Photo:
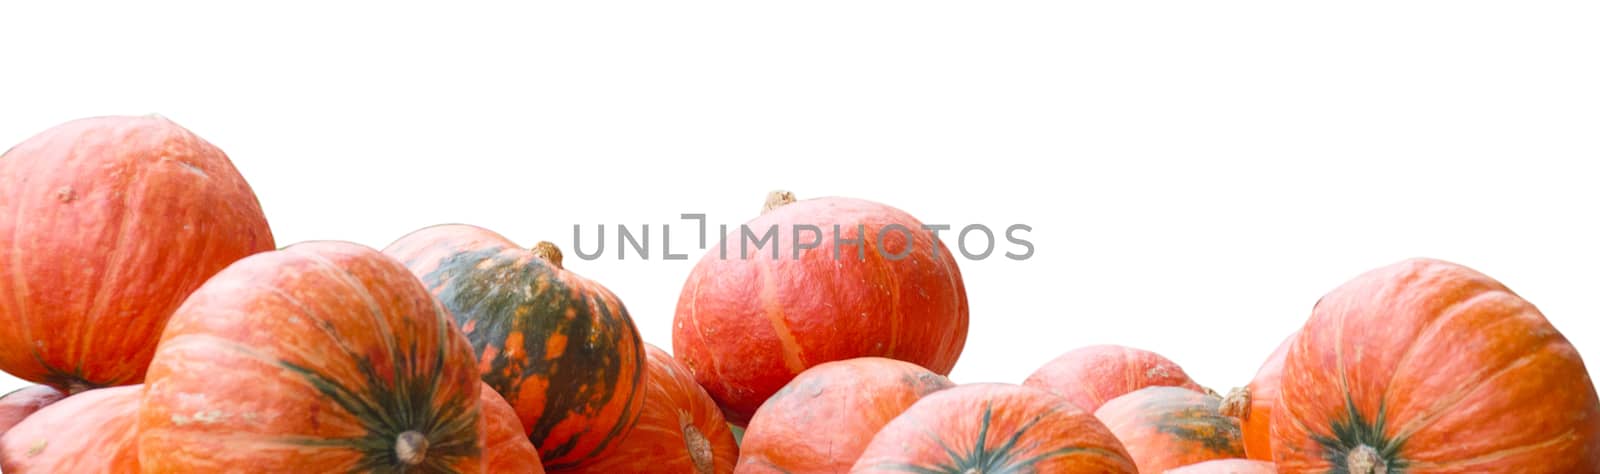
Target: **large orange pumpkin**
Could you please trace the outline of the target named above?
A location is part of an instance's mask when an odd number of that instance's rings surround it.
[[[1271,421],[1272,447],[1278,470],[1285,472],[1398,472],[1549,473],[1600,472],[1600,402],[1584,363],[1572,345],[1534,306],[1492,278],[1464,266],[1432,259],[1411,259],[1369,271],[1336,288],[1321,299],[1291,345],[1284,361],[1278,404]]]
[[[874,437],[852,469],[851,473],[895,473],[918,472],[980,473],[1001,472],[1073,473],[1080,472],[1133,474],[1139,472],[1120,441],[1100,421],[1060,397],[1043,390],[1014,385],[981,383],[960,386],[932,393],[918,401],[888,424]]]
[[[43,408],[60,400],[66,396],[61,391],[47,385],[31,385],[16,390],[0,397],[0,436],[27,417]]]
[[[254,193],[221,150],[173,122],[157,116],[99,117],[71,121],[37,134],[0,155],[0,263],[0,335],[0,369],[21,378],[74,393],[91,388],[140,383],[166,320],[190,292],[215,273],[241,257],[275,248],[272,235]]]
[[[135,434],[136,417],[143,386],[133,385],[89,390],[63,399],[40,410],[0,437],[0,471],[10,474],[45,473],[102,474],[136,473],[140,469]]]
[[[547,469],[557,471],[580,467],[607,454],[636,425],[644,399],[645,358],[642,338],[622,301],[605,287],[564,268],[561,252],[550,242],[541,242],[531,249],[522,248],[497,233],[472,225],[450,224],[424,228],[403,237],[385,249],[385,253],[405,264],[452,313],[472,345],[482,378],[514,407]]]
[[[485,472],[492,473],[544,474],[544,470],[536,449],[526,437],[520,420],[511,406],[495,391],[485,383],[480,388],[479,396],[485,432],[483,436],[485,447],[483,457]]]
[[[648,373],[645,403],[638,424],[617,449],[581,471],[602,474],[634,472],[664,472],[694,474],[727,474],[733,472],[735,464],[740,458],[740,449],[728,424],[716,404],[685,368],[662,349],[647,343]]]
[[[847,473],[879,429],[927,394],[956,386],[945,377],[908,362],[874,357],[864,357],[820,364],[803,372],[765,402],[752,419],[745,433],[739,461],[741,472],[774,472]]]
[[[1024,381],[1023,385],[1048,390],[1063,396],[1084,410],[1092,413],[1107,401],[1148,386],[1174,386],[1199,391],[1206,390],[1193,381],[1179,365],[1163,356],[1146,350],[1116,345],[1093,345],[1072,350],[1062,354],[1039,368]]]
[[[673,326],[673,353],[690,369],[736,425],[745,426],[761,404],[796,375],[819,363],[869,356],[906,360],[946,376],[962,353],[968,328],[968,305],[960,272],[952,252],[910,214],[884,204],[858,199],[834,197],[795,201],[791,193],[780,192],[770,195],[766,212],[712,247],[695,266],[681,291]]]
[[[1210,460],[1240,458],[1245,456],[1241,431],[1237,420],[1218,413],[1219,397],[1178,387],[1152,386],[1129,393],[1105,403],[1095,414],[1122,442],[1141,472],[1156,472]]]
[[[1277,402],[1283,362],[1294,336],[1284,339],[1258,370],[1249,385],[1231,390],[1221,403],[1220,412],[1227,416],[1239,419],[1244,439],[1246,454],[1249,459],[1268,461],[1272,460],[1270,424],[1272,413]]]
[[[139,458],[147,472],[218,472],[237,470],[268,472],[481,472],[484,446],[479,380],[469,344],[453,324],[448,313],[402,265],[365,246],[339,242],[309,242],[249,257],[220,272],[190,296],[168,323],[150,369],[139,415]]]
[[[1276,474],[1277,470],[1272,463],[1260,460],[1240,459],[1222,459],[1202,462],[1165,471],[1161,474]]]

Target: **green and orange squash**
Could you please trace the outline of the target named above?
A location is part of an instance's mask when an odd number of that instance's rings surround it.
[[[1141,472],[1157,472],[1211,460],[1245,458],[1242,435],[1238,421],[1219,412],[1220,397],[1179,387],[1151,386],[1113,399],[1104,404],[1094,414],[1120,439]]]
[[[646,364],[642,338],[622,301],[603,285],[564,268],[560,249],[546,241],[525,249],[489,229],[463,224],[431,226],[408,234],[387,247],[383,252],[406,265],[454,317],[472,345],[481,377],[515,408],[533,445],[537,446],[546,470],[559,471],[581,467],[606,455],[636,425],[644,399]]]
[[[63,399],[40,410],[0,436],[0,472],[20,474],[38,473],[109,474],[135,473],[140,471],[136,438],[136,419],[143,386],[125,385],[114,387],[88,390]]]
[[[819,364],[803,372],[765,402],[746,428],[739,461],[741,473],[774,472],[847,473],[881,428],[925,395],[956,386],[945,377],[908,362],[876,357],[863,357]]]
[[[239,258],[275,248],[273,237],[255,194],[222,151],[181,126],[159,116],[110,116],[75,120],[47,129],[0,154],[0,263],[0,330],[0,369],[17,377],[73,393],[93,388],[141,383],[167,317],[205,280]]]
[[[214,472],[245,468],[262,472],[398,472],[477,473],[483,470],[484,433],[479,380],[469,343],[455,326],[448,313],[402,265],[370,248],[345,242],[308,242],[248,257],[223,270],[195,291],[169,320],[148,373],[138,416],[139,460],[147,472]]]
[[[673,325],[673,351],[737,426],[745,426],[761,404],[801,372],[820,363],[862,357],[884,357],[913,363],[947,376],[963,351],[968,327],[968,302],[955,255],[912,215],[888,205],[856,198],[828,197],[796,201],[791,193],[777,192],[770,195],[764,213],[728,235],[699,260],[681,290]]]
[[[1171,386],[1204,391],[1178,364],[1159,354],[1147,350],[1117,345],[1102,344],[1082,347],[1061,354],[1036,370],[1024,381],[1023,385],[1052,391],[1064,397],[1084,410],[1092,413],[1107,401],[1137,390],[1152,386]]]
[[[1098,420],[1061,397],[1040,389],[1006,384],[979,383],[959,386],[933,393],[919,400],[882,428],[868,445],[850,472],[855,473],[935,473],[1056,472],[1139,473],[1120,441]]]
[[[1282,472],[1414,472],[1539,473],[1600,472],[1600,400],[1580,354],[1535,306],[1484,273],[1450,262],[1419,257],[1364,272],[1322,297],[1286,353],[1271,429],[1275,464]]]
[[[647,387],[644,406],[638,423],[617,449],[581,470],[588,473],[601,474],[632,472],[665,472],[695,474],[731,474],[741,456],[740,449],[729,425],[716,404],[686,369],[669,354],[656,346],[645,343],[648,362]]]

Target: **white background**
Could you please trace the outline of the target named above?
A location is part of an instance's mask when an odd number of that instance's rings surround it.
[[[673,308],[693,261],[660,260],[660,224],[674,223],[674,251],[700,255],[679,213],[707,213],[712,224],[738,225],[757,213],[766,191],[784,187],[804,198],[839,194],[883,201],[936,224],[1032,225],[1033,259],[962,261],[972,312],[968,346],[952,377],[959,382],[1019,382],[1044,361],[1083,344],[1116,343],[1154,350],[1175,359],[1201,383],[1221,390],[1247,382],[1267,353],[1302,322],[1319,296],[1362,271],[1418,255],[1458,261],[1496,277],[1538,306],[1600,368],[1600,233],[1595,165],[1600,143],[1600,9],[1543,2],[1343,2],[1312,7],[1273,2],[999,3],[825,1],[800,4],[667,2],[429,8],[275,2],[252,8],[197,3],[159,7],[7,4],[0,8],[0,142],[6,147],[65,120],[106,114],[163,114],[225,149],[256,189],[281,245],[313,239],[347,239],[378,248],[419,227],[451,221],[484,225],[529,246],[544,238],[569,249],[568,267],[619,292],[649,342],[668,349]],[[614,240],[602,261],[570,257],[573,225],[652,225],[652,260],[618,260]]]

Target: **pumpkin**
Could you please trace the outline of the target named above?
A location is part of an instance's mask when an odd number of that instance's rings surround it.
[[[682,288],[674,317],[672,341],[674,352],[723,409],[730,422],[743,427],[763,402],[802,371],[821,363],[870,356],[908,361],[947,376],[961,354],[968,329],[968,304],[960,272],[952,252],[910,214],[887,205],[854,198],[830,197],[796,201],[790,193],[778,192],[769,197],[767,211],[724,239],[699,260]],[[772,240],[758,244],[765,235]]]
[[[1141,472],[1158,472],[1209,460],[1245,457],[1242,435],[1238,421],[1219,412],[1219,397],[1177,387],[1152,386],[1129,393],[1105,403],[1095,414],[1122,442]]]
[[[1579,353],[1536,307],[1488,275],[1454,263],[1419,257],[1367,271],[1331,291],[1318,302],[1286,354],[1271,429],[1275,463],[1280,471],[1533,473],[1600,472],[1600,401]]]
[[[758,410],[746,430],[740,463],[742,472],[848,472],[876,433],[888,422],[925,395],[955,386],[947,378],[910,363],[886,358],[864,357],[820,364],[803,372],[770,398]]]
[[[484,447],[479,380],[468,341],[453,324],[448,313],[404,267],[375,250],[356,244],[330,241],[302,243],[248,257],[223,270],[195,291],[169,320],[148,373],[138,418],[139,458],[148,472],[215,472],[246,468],[261,472],[481,472]]]
[[[933,393],[919,400],[887,424],[874,436],[850,472],[857,473],[947,472],[952,473],[1028,472],[1060,472],[1137,473],[1136,467],[1119,440],[1098,420],[1061,397],[1039,389],[1007,384],[980,383],[959,386]]]
[[[1260,460],[1242,459],[1221,459],[1202,462],[1165,471],[1165,474],[1276,474],[1277,470],[1272,463]]]
[[[130,385],[88,390],[68,397],[37,411],[0,437],[0,471],[19,474],[34,473],[127,473],[140,471],[134,424],[143,386]]]
[[[171,121],[157,116],[127,117],[84,118],[58,125],[26,140],[0,155],[0,263],[0,341],[0,369],[26,380],[74,393],[93,388],[141,383],[166,320],[192,290],[234,260],[276,247],[266,220],[250,187],[221,150]]]
[[[598,474],[632,472],[663,472],[697,474],[726,474],[734,472],[735,463],[740,457],[740,451],[729,425],[712,399],[695,381],[688,371],[661,348],[645,343],[648,365],[645,401],[638,424],[614,452],[581,470]]]
[[[1249,385],[1231,390],[1221,403],[1219,411],[1225,415],[1239,419],[1243,436],[1247,458],[1268,461],[1272,460],[1270,422],[1273,410],[1277,402],[1279,386],[1284,358],[1290,344],[1295,339],[1292,335],[1283,340],[1258,370]]]
[[[484,228],[459,223],[428,227],[406,235],[385,249],[386,254],[404,263],[452,313],[473,347],[481,377],[515,408],[532,443],[538,447],[546,469],[559,471],[580,467],[606,455],[636,425],[644,399],[645,358],[642,338],[622,301],[602,285],[565,269],[560,249],[546,241],[531,249],[519,247],[508,239]]]
[[[510,473],[541,474],[545,473],[536,449],[526,437],[520,420],[511,406],[497,393],[485,383],[480,382],[479,398],[481,405],[481,415],[484,419],[484,441],[483,464],[487,473]]]
[[[1024,381],[1023,385],[1049,390],[1061,395],[1084,410],[1092,413],[1107,401],[1148,386],[1174,386],[1199,391],[1206,390],[1193,381],[1179,365],[1156,353],[1141,349],[1115,345],[1093,345],[1072,350],[1062,354],[1039,368]]]
[[[52,387],[43,385],[30,385],[13,391],[0,397],[0,436],[27,417],[43,408],[64,398],[67,395]]]

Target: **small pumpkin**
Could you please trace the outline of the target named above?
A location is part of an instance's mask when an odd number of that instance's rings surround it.
[[[1600,472],[1600,400],[1579,353],[1536,307],[1488,275],[1454,263],[1432,259],[1411,259],[1368,271],[1335,288],[1318,302],[1285,356],[1277,405],[1271,420],[1272,447],[1277,468],[1286,472],[1331,471],[1356,473],[1399,472],[1548,473]]]
[[[481,472],[484,447],[479,380],[469,344],[453,324],[448,313],[402,265],[369,248],[345,242],[308,242],[248,257],[225,269],[194,292],[169,320],[150,368],[138,418],[140,461],[149,472],[209,472],[246,467],[264,472]]]
[[[481,415],[484,419],[484,438],[485,445],[483,461],[486,473],[507,473],[544,474],[544,470],[536,449],[527,438],[523,431],[522,424],[512,407],[497,393],[485,383],[481,383],[479,397],[481,405]]]
[[[1095,414],[1122,442],[1141,472],[1157,472],[1210,460],[1245,457],[1242,435],[1238,420],[1222,415],[1218,410],[1220,401],[1218,397],[1179,387],[1152,386],[1129,393],[1105,403]]]
[[[547,469],[557,471],[580,467],[608,454],[637,423],[644,398],[645,358],[642,339],[622,300],[602,285],[564,268],[561,251],[553,244],[541,241],[533,249],[523,248],[491,230],[464,224],[446,224],[420,229],[394,242],[383,252],[404,263],[451,312],[471,343],[482,378],[515,408]]]
[[[1052,391],[1064,397],[1084,410],[1092,413],[1107,401],[1143,388],[1153,386],[1171,386],[1204,391],[1178,364],[1156,353],[1141,349],[1116,345],[1093,345],[1075,349],[1062,354],[1039,368],[1024,381],[1023,385]]]
[[[735,462],[740,459],[740,448],[729,425],[712,399],[694,380],[689,372],[669,354],[656,346],[646,343],[648,370],[645,401],[638,424],[614,452],[581,470],[597,474],[632,472],[663,472],[697,474],[726,474],[734,472]]]
[[[1249,385],[1231,390],[1221,403],[1220,412],[1227,416],[1239,419],[1244,440],[1246,454],[1249,459],[1268,461],[1272,460],[1270,424],[1272,413],[1276,405],[1284,358],[1294,337],[1284,339],[1258,370]]]
[[[113,474],[139,472],[135,425],[142,388],[139,384],[83,391],[45,407],[27,418],[0,437],[0,471],[17,474],[48,473]]]
[[[1247,459],[1221,459],[1202,462],[1165,471],[1165,474],[1276,474],[1277,470],[1274,464],[1266,461]]]
[[[699,260],[682,288],[674,318],[672,342],[674,353],[718,402],[731,422],[744,427],[764,401],[804,370],[821,363],[860,357],[884,357],[913,363],[947,376],[963,350],[968,328],[968,303],[959,268],[952,252],[910,214],[884,204],[855,198],[829,197],[796,201],[792,193],[776,192],[769,196],[764,212],[714,246]]]
[[[908,362],[876,357],[865,357],[824,363],[806,370],[768,399],[756,413],[746,430],[739,462],[741,472],[774,472],[847,473],[872,439],[884,425],[926,395],[956,386],[945,377]]]
[[[981,383],[960,386],[936,392],[922,398],[891,421],[872,439],[852,469],[852,473],[947,472],[954,473],[1001,472],[1058,472],[1137,473],[1136,467],[1119,440],[1099,420],[1060,397],[1042,390],[1016,385]]]
[[[70,121],[41,132],[0,155],[0,263],[0,338],[0,369],[17,377],[72,393],[94,388],[141,383],[167,318],[197,286],[235,260],[276,247],[269,227],[253,191],[221,150],[182,127],[160,116],[109,116]]]
[[[67,395],[52,387],[44,385],[31,385],[20,388],[0,397],[0,436],[27,417],[43,408],[64,398]]]

